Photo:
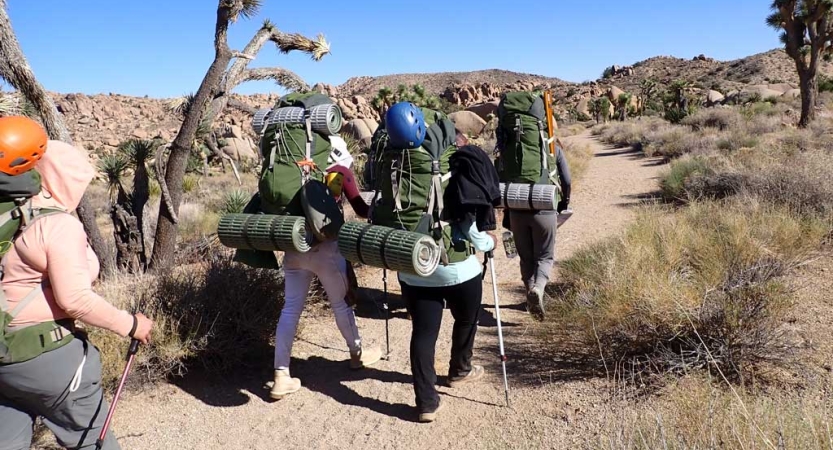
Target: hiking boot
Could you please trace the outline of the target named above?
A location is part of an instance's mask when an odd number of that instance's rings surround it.
[[[544,288],[534,288],[527,293],[527,309],[534,319],[542,322],[544,318]]]
[[[420,412],[418,420],[420,423],[430,423],[435,421],[437,417],[438,413],[444,406],[441,400],[440,400],[437,407],[434,411],[430,412]]]
[[[270,391],[270,397],[275,400],[280,400],[285,396],[296,392],[301,389],[301,383],[299,379],[291,377],[288,369],[281,370],[275,370],[274,383]]]
[[[460,385],[473,382],[478,380],[482,378],[484,374],[484,367],[479,365],[472,365],[472,367],[468,374],[463,376],[453,377],[449,377],[448,382],[450,387],[453,388],[459,387]]]
[[[372,347],[370,348],[364,348],[355,353],[351,352],[350,363],[350,367],[352,370],[356,370],[371,366],[380,360],[382,356],[382,351],[378,348]]]

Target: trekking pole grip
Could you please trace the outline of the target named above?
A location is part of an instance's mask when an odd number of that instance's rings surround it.
[[[128,360],[131,356],[134,356],[138,351],[140,343],[140,341],[136,339],[131,339],[131,340],[126,357],[127,357]]]

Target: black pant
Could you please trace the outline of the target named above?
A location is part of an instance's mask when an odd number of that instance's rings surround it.
[[[478,276],[473,279],[457,285],[444,287],[416,287],[401,283],[402,293],[412,320],[413,329],[410,346],[410,354],[417,408],[423,412],[432,412],[438,407],[439,397],[435,387],[437,377],[435,370],[435,348],[441,324],[445,299],[454,319],[449,377],[466,376],[471,370],[471,360],[478,319],[482,298],[482,279]]]

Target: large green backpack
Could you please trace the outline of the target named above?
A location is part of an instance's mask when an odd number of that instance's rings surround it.
[[[443,191],[448,184],[449,172],[449,158],[456,150],[456,132],[454,124],[444,113],[421,107],[427,127],[425,140],[419,148],[402,150],[385,145],[377,160],[377,192],[378,202],[374,204],[372,211],[372,223],[393,228],[417,232],[431,236],[440,244],[442,251],[442,262],[446,264],[463,261],[475,251],[469,242],[452,240],[450,226],[442,221]],[[379,142],[385,142],[384,136],[379,136]]]
[[[17,237],[37,219],[55,214],[67,212],[55,209],[37,209],[32,206],[31,198],[40,191],[40,177],[36,171],[32,170],[19,175],[11,176],[0,173],[0,254],[2,258],[0,262],[0,365],[26,361],[67,344],[73,339],[70,323],[50,321],[15,330],[9,329],[9,325],[15,316],[30,304],[42,291],[43,285],[39,285],[18,302],[14,309],[10,309],[2,284],[2,279],[6,261],[6,255],[11,249]]]
[[[265,127],[259,144],[264,160],[258,185],[262,211],[268,214],[303,216],[300,191],[305,182],[303,168],[299,163],[307,159],[307,153],[318,169],[310,170],[308,179],[322,182],[324,177],[323,170],[327,164],[327,159],[332,149],[328,136],[310,129],[309,133],[304,124],[271,123]],[[332,99],[320,93],[293,93],[281,98],[274,109],[289,107],[302,107],[308,110],[316,106],[334,103]]]
[[[501,182],[508,183],[558,184],[555,158],[548,150],[548,138],[545,103],[541,96],[529,92],[522,91],[503,93],[498,108],[498,127],[496,131],[498,158],[494,161]]]

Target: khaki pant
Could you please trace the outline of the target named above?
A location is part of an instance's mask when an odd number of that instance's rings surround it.
[[[509,211],[510,217],[510,228],[512,232],[520,261],[520,267],[522,279],[527,289],[544,288],[548,283],[555,259],[555,245],[558,215],[553,211],[513,211]]]

